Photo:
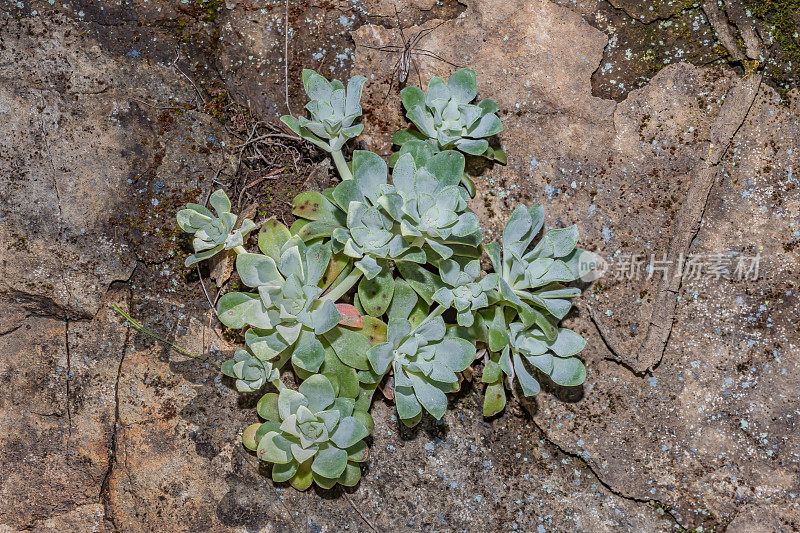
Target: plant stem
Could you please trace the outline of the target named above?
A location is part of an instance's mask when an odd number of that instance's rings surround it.
[[[280,378],[270,382],[271,383],[280,391],[288,388],[281,380]]]
[[[112,303],[112,308],[121,315],[132,325],[138,330],[168,345],[179,353],[192,357],[221,368],[221,365],[215,362],[202,357],[178,346],[154,333],[146,328],[121,309],[118,305]]]
[[[326,299],[334,302],[337,300],[353,287],[363,274],[361,270],[355,267],[346,278],[329,292],[321,297],[321,299]]]
[[[342,149],[331,152],[332,157],[336,166],[338,172],[342,180],[350,180],[354,178],[349,168],[341,150]]]
[[[246,249],[242,246],[237,246],[233,248],[237,255],[240,254],[247,253]]]
[[[446,306],[439,305],[421,322],[417,325],[415,329],[419,328],[424,324],[437,317],[441,316],[449,307],[444,307]]]

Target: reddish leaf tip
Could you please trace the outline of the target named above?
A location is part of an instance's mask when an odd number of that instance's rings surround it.
[[[338,324],[350,327],[361,328],[363,324],[362,317],[356,308],[352,305],[343,303],[338,303],[336,306],[342,317],[342,318]]]

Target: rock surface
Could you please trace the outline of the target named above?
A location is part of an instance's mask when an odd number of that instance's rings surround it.
[[[683,2],[425,1],[407,1],[398,15],[390,2],[303,3],[284,12],[283,2],[150,2],[21,2],[0,15],[0,290],[0,503],[0,531],[137,531],[382,530],[669,531],[673,530],[792,531],[800,528],[798,456],[798,304],[800,249],[799,125],[796,93],[781,97],[760,75],[678,61],[653,73],[640,88],[606,92],[596,81],[602,64],[612,73],[627,70],[598,19],[620,11],[648,25],[688,15]],[[483,167],[474,206],[491,239],[517,202],[544,202],[550,227],[579,224],[582,244],[608,259],[610,272],[589,286],[567,322],[590,341],[582,354],[589,377],[580,391],[549,390],[489,421],[481,416],[482,387],[465,386],[440,424],[428,418],[414,432],[401,427],[387,403],[375,401],[371,459],[356,489],[300,493],[272,482],[239,443],[239,430],[255,420],[255,397],[240,396],[210,365],[179,354],[132,328],[109,307],[114,303],[172,342],[219,362],[237,345],[214,320],[195,271],[181,266],[189,242],[175,232],[174,213],[185,201],[204,201],[215,181],[232,189],[238,185],[240,126],[230,111],[237,101],[264,121],[286,111],[286,92],[295,111],[303,104],[295,76],[304,65],[340,76],[367,73],[363,147],[387,153],[390,133],[402,125],[394,48],[426,28],[416,45],[415,63],[408,84],[467,65],[478,71],[480,93],[499,102],[505,129],[498,138],[509,154],[508,164]],[[705,272],[664,279],[645,270],[653,258],[705,257]],[[742,257],[761,255],[757,279],[737,279],[734,269]],[[284,22],[290,22],[290,83],[284,85]],[[634,49],[630,67],[641,75],[644,49]],[[711,257],[728,267],[727,275],[713,276]],[[212,299],[216,290],[201,270]]]

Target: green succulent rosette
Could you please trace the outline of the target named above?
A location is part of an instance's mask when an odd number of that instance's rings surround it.
[[[427,160],[424,166],[418,168],[413,156],[405,153],[397,162],[392,173],[393,185],[387,186],[378,201],[383,208],[399,226],[401,235],[411,245],[432,250],[438,258],[447,259],[455,254],[476,257],[480,255],[481,232],[477,216],[468,207],[459,186],[464,167],[463,155],[454,151],[445,151],[434,155]]]
[[[447,330],[444,322],[439,315],[414,327],[407,319],[397,318],[389,320],[387,341],[370,348],[367,355],[374,371],[382,376],[391,367],[394,373],[394,397],[399,418],[408,426],[415,426],[421,418],[423,408],[437,419],[442,417],[447,407],[446,393],[458,391],[458,378],[456,373],[464,370],[475,358],[476,350],[474,344],[462,338],[446,337]]]
[[[362,114],[362,109],[359,103],[366,78],[362,76],[354,76],[348,82],[346,87],[338,80],[329,81],[311,69],[304,69],[302,74],[303,86],[310,100],[305,107],[311,118],[303,117],[284,116],[280,119],[293,131],[301,137],[328,152],[339,151],[348,140],[358,136],[363,130],[363,124],[353,124]]]
[[[209,202],[214,209],[216,215],[206,207],[195,203],[189,203],[186,208],[178,212],[177,219],[178,226],[187,233],[194,234],[193,245],[195,253],[185,259],[185,266],[191,266],[198,262],[212,257],[221,251],[232,249],[238,246],[242,246],[246,237],[256,227],[252,220],[245,219],[238,230],[233,230],[237,220],[237,216],[231,213],[231,203],[224,191],[220,189],[210,195]]]
[[[270,362],[262,361],[252,355],[243,349],[240,348],[235,351],[234,358],[223,363],[221,369],[224,374],[235,379],[235,385],[238,391],[246,393],[257,391],[263,387],[266,383],[279,379],[279,372]]]
[[[580,295],[581,291],[575,287],[565,287],[561,284],[579,279],[578,261],[581,250],[577,248],[578,231],[576,226],[547,231],[532,249],[530,245],[542,228],[545,216],[543,207],[538,203],[529,208],[521,205],[516,208],[504,229],[500,243],[494,242],[484,247],[492,263],[495,272],[499,273],[498,291],[501,299],[516,309],[525,327],[536,324],[551,341],[557,336],[557,329],[553,322],[562,319],[571,309],[573,297]]]
[[[462,267],[458,262],[449,259],[439,262],[442,282],[446,285],[437,290],[432,297],[434,301],[447,308],[453,307],[457,313],[457,323],[461,326],[468,327],[473,325],[476,311],[486,307],[490,304],[490,296],[494,301],[495,289],[498,283],[498,274],[492,272],[481,278],[480,260],[472,260]]]
[[[584,347],[585,342],[578,334],[557,325],[572,308],[572,298],[580,295],[581,289],[562,285],[579,278],[578,258],[583,251],[577,248],[578,232],[576,226],[548,231],[532,246],[534,240],[543,227],[545,213],[541,204],[535,204],[529,208],[523,205],[517,207],[505,226],[500,243],[491,243],[485,247],[494,269],[499,275],[496,295],[500,303],[494,310],[493,316],[483,312],[481,318],[491,356],[484,373],[483,381],[488,383],[483,412],[489,416],[500,411],[506,403],[502,374],[518,380],[526,396],[539,392],[539,383],[521,361],[526,361],[551,378],[557,384],[568,386],[580,385],[585,379],[585,368],[577,358],[572,357]]]
[[[255,451],[259,459],[272,464],[272,480],[279,482],[288,482],[298,490],[305,490],[315,483],[322,488],[329,489],[338,483],[345,486],[355,486],[361,478],[360,464],[369,458],[368,447],[364,441],[374,427],[370,415],[364,411],[355,409],[355,398],[337,397],[338,384],[335,377],[330,378],[316,373],[302,383],[296,391],[285,388],[278,393],[266,393],[258,403],[258,413],[266,422],[249,426],[243,435],[243,443],[250,449]]]
[[[251,351],[261,360],[268,361],[282,354],[289,356],[296,367],[308,372],[316,372],[324,360],[324,347],[318,337],[334,328],[343,318],[333,301],[319,298],[323,290],[319,284],[330,263],[331,253],[328,243],[317,242],[307,246],[297,235],[281,242],[289,233],[282,226],[270,225],[267,230],[273,233],[271,239],[259,239],[263,254],[243,253],[237,256],[236,269],[243,284],[257,289],[257,293],[230,292],[222,296],[218,304],[218,314],[221,322],[230,328],[239,329],[250,326],[246,334],[246,341]],[[280,367],[287,357],[280,359],[276,366]]]
[[[437,150],[457,149],[467,154],[505,160],[505,154],[492,149],[486,139],[502,131],[502,124],[496,113],[499,109],[496,103],[488,98],[476,104],[472,104],[477,95],[477,76],[472,69],[464,68],[451,75],[447,82],[436,76],[432,77],[426,92],[414,86],[402,89],[401,95],[407,118],[412,122],[416,130],[399,130],[393,138],[393,142],[401,147],[409,142],[420,141],[430,142]]]
[[[498,318],[491,326],[496,332],[503,326],[505,334],[500,336],[507,339],[507,343],[501,347],[497,341],[490,343],[491,357],[486,365],[481,379],[487,386],[484,403],[484,415],[491,416],[501,411],[506,402],[504,386],[504,376],[509,387],[513,387],[513,381],[517,380],[525,396],[532,396],[540,392],[540,384],[530,368],[536,369],[555,383],[562,386],[577,386],[584,383],[586,376],[586,368],[576,356],[585,346],[586,342],[578,333],[566,328],[558,328],[556,338],[551,341],[538,327],[526,328],[520,322],[514,322],[505,327]]]
[[[381,157],[369,151],[356,150],[353,154],[353,179],[342,181],[336,188],[320,193],[309,192],[300,194],[295,200],[293,213],[302,219],[292,225],[292,230],[306,240],[330,237],[332,252],[352,258],[356,268],[362,271],[367,279],[372,279],[384,270],[386,260],[425,263],[428,258],[419,246],[411,246],[401,233],[400,229],[382,208],[379,201],[388,188],[388,167]]]
[[[577,333],[560,325],[581,289],[566,285],[579,278],[578,229],[574,226],[542,232],[545,214],[541,205],[516,207],[498,241],[484,246],[478,217],[468,206],[477,189],[465,169],[471,155],[505,163],[505,152],[490,145],[490,138],[502,130],[496,102],[477,99],[476,73],[469,68],[456,71],[447,81],[434,76],[425,91],[410,86],[402,91],[402,102],[411,126],[392,137],[399,150],[386,162],[376,153],[357,149],[348,162],[342,147],[362,132],[360,99],[366,78],[356,75],[346,83],[331,81],[311,70],[303,70],[303,84],[309,99],[306,116],[281,118],[295,133],[331,154],[341,182],[322,191],[304,191],[295,197],[291,209],[296,221],[288,228],[273,218],[261,223],[257,254],[247,250],[243,242],[256,225],[248,219],[235,231],[237,220],[223,191],[210,195],[211,210],[194,203],[178,213],[178,226],[194,235],[194,254],[185,262],[188,266],[224,250],[235,249],[239,287],[219,299],[217,313],[222,324],[244,333],[245,345],[221,366],[241,393],[260,391],[269,381],[279,392],[262,395],[256,409],[263,420],[243,430],[243,444],[271,466],[272,479],[305,491],[313,484],[326,488],[357,485],[369,451],[364,440],[374,428],[369,412],[376,390],[395,402],[398,418],[407,426],[415,426],[426,412],[439,420],[448,408],[448,394],[458,390],[462,372],[471,367],[480,347],[484,365],[481,381],[486,384],[483,414],[490,417],[505,408],[507,386],[531,397],[550,381],[561,386],[578,386],[586,380],[586,369],[577,356],[587,342]],[[280,379],[280,372],[289,360],[298,389],[288,389]],[[483,274],[480,260],[485,249],[495,271]]]

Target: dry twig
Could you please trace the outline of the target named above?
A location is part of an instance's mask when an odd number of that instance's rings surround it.
[[[289,11],[288,4],[288,0],[285,0],[284,27],[284,74],[285,96],[285,101],[289,114],[293,115],[294,114],[289,103],[288,80],[288,38],[289,30],[288,15]]]
[[[351,506],[371,530],[377,533],[378,530],[375,527],[365,516],[352,500],[347,492],[343,491],[344,498],[349,502]]]

